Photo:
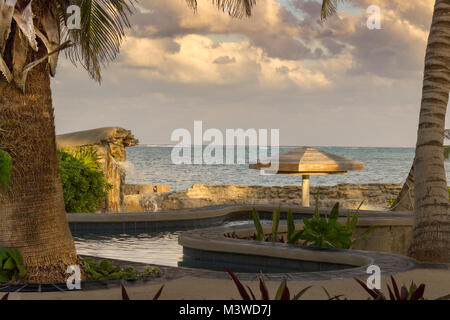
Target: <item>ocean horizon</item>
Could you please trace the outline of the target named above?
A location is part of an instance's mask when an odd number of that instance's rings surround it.
[[[248,158],[251,151],[255,151],[253,146],[221,146],[224,156],[228,148],[234,148],[235,164],[174,164],[171,159],[172,150],[176,146],[172,145],[145,144],[127,148],[127,161],[123,164],[127,171],[126,183],[151,184],[169,185],[171,190],[184,190],[195,184],[226,185],[250,185],[273,186],[301,185],[301,176],[291,175],[263,175],[257,170],[248,169]],[[311,146],[323,151],[350,158],[364,163],[364,171],[350,171],[345,175],[317,175],[311,176],[311,185],[333,185],[345,183],[403,183],[408,175],[414,156],[415,147],[335,147]],[[450,184],[450,162],[446,161],[445,165],[448,184]],[[283,152],[299,147],[297,146],[279,146],[279,153]],[[201,147],[195,145],[191,150],[191,157],[193,162],[194,149]],[[269,146],[266,151],[269,157],[273,150]],[[238,160],[245,162],[245,164],[236,164]],[[206,146],[201,146],[203,151]],[[241,151],[241,156],[237,155]]]

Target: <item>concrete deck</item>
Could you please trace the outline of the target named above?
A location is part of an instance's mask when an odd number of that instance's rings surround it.
[[[160,299],[165,300],[220,300],[241,299],[232,280],[224,279],[209,279],[193,277],[183,277],[163,282],[165,286]],[[314,286],[303,296],[302,300],[324,300],[328,298],[321,287],[325,287],[331,295],[344,294],[349,300],[368,299],[368,295],[352,278],[342,280],[308,281],[288,281],[288,287],[293,294],[310,285]],[[418,269],[394,275],[397,282],[408,286],[413,281],[426,284],[425,297],[429,299],[434,299],[450,293],[450,266],[442,266],[442,268],[434,269]],[[11,300],[98,300],[121,300],[121,292],[119,288],[112,288],[104,290],[69,292],[35,293],[10,293]],[[162,282],[151,282],[144,285],[127,287],[128,294],[132,300],[145,299],[152,299],[154,295],[161,286]],[[266,281],[272,298],[280,282]],[[259,291],[256,281],[243,281],[250,285],[259,298]],[[386,281],[390,281],[388,277],[382,275],[382,289],[387,295]]]

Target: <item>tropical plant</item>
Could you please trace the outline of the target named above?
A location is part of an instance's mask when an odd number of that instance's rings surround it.
[[[72,149],[60,149],[61,152],[67,153],[84,164],[84,165],[90,169],[95,170],[100,170],[100,161],[101,159],[96,149],[90,146],[85,146],[83,147],[79,147]]]
[[[281,214],[281,210],[280,206],[273,212],[272,221],[272,226],[271,241],[273,242],[277,242],[278,240],[278,231],[280,218]]]
[[[339,204],[336,203],[328,216],[322,217],[319,213],[317,201],[313,217],[309,219],[305,218],[303,220],[304,227],[301,234],[300,238],[304,241],[304,245],[310,245],[318,247],[335,248],[350,248],[352,244],[351,233],[347,228],[338,222],[339,214]]]
[[[124,286],[122,285],[121,284],[122,300],[130,300],[129,296]],[[163,290],[164,286],[163,284],[157,292],[152,299],[153,300],[158,300],[161,295],[161,294]]]
[[[27,271],[23,265],[22,257],[20,253],[17,249],[11,248],[0,248],[0,283],[4,283],[12,281],[16,281],[26,276]]]
[[[101,261],[97,262],[92,258],[83,258],[82,261],[84,270],[90,279],[99,280],[122,279],[131,280],[152,278],[160,276],[160,269],[153,267],[148,267],[142,272],[139,271],[131,267],[123,268],[113,265],[112,262],[106,259],[102,259]]]
[[[5,189],[8,187],[10,179],[12,167],[12,163],[11,156],[7,152],[0,149],[0,186],[4,188]]]
[[[99,165],[95,158],[91,158],[96,154],[82,153],[70,153],[59,150],[59,161],[65,206],[65,210],[72,213],[89,212],[95,212],[107,195],[108,191],[113,187],[108,183],[102,171],[99,169]]]
[[[450,146],[444,146],[444,157],[445,159],[449,159],[450,155]]]
[[[295,224],[292,211],[293,210],[289,209],[287,215],[287,243],[290,244],[297,244],[302,234],[302,230],[296,231],[295,228]]]
[[[22,253],[24,264],[29,272],[25,281],[40,283],[65,281],[67,266],[77,264],[77,256],[74,243],[66,219],[55,141],[54,113],[51,100],[50,77],[55,75],[59,51],[66,49],[67,56],[75,63],[80,63],[94,80],[101,81],[101,68],[117,56],[133,11],[133,0],[0,0],[0,74],[0,122],[4,131],[0,147],[11,155],[14,165],[11,172],[11,182],[8,190],[0,190],[0,246],[15,247]],[[234,16],[250,15],[254,0],[212,0],[218,8]],[[80,8],[80,28],[67,28],[65,21],[68,16],[67,10],[72,4]],[[186,0],[193,9],[197,4],[196,0]]]
[[[414,188],[414,222],[412,240],[407,254],[421,261],[450,262],[450,227],[449,200],[447,192],[447,183],[444,162],[444,155],[442,151],[444,139],[446,112],[449,100],[450,84],[450,67],[449,61],[450,43],[448,39],[450,35],[450,4],[448,0],[436,0],[432,20],[426,51],[422,93],[416,148],[414,161],[406,182],[403,195],[409,193],[413,184]],[[338,0],[323,0],[322,18],[326,18],[335,11]]]
[[[252,215],[252,219],[253,219],[256,231],[255,240],[259,241],[263,241],[265,237],[264,231],[259,218],[259,214],[257,212],[255,208],[253,208]]]
[[[389,300],[424,300],[425,284],[421,284],[418,286],[412,281],[408,289],[404,284],[400,289],[396,281],[392,275],[391,278],[392,288],[387,284],[388,291],[389,295]],[[359,279],[355,278],[355,279],[361,286],[365,291],[369,293],[371,299],[376,300],[388,300],[384,294],[379,290],[375,288],[371,289],[364,282]],[[435,300],[450,300],[450,294],[439,298]]]
[[[333,207],[329,215],[321,217],[319,213],[318,203],[318,199],[316,196],[316,203],[314,213],[312,218],[303,218],[304,229],[300,231],[300,239],[304,240],[304,245],[308,245],[331,248],[340,248],[351,249],[357,240],[365,238],[376,226],[372,226],[368,228],[363,232],[357,236],[355,231],[358,224],[359,214],[359,210],[363,202],[361,202],[354,214],[347,213],[346,223],[343,225],[338,221],[339,215],[339,203],[336,203]]]
[[[286,279],[283,279],[279,286],[275,295],[272,300],[298,300],[313,286],[309,286],[303,289],[291,298],[291,294],[287,285]],[[245,300],[257,300],[252,290],[248,285],[246,289],[242,283],[238,278],[229,268],[225,268],[226,272],[229,274],[236,286],[242,299]],[[271,300],[269,292],[265,283],[263,275],[259,275],[259,288],[261,296],[261,300]]]

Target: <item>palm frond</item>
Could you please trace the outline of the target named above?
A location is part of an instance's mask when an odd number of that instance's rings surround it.
[[[129,16],[134,12],[134,0],[81,0],[75,1],[61,0],[57,0],[57,8],[64,40],[69,40],[75,45],[66,51],[66,56],[75,64],[80,63],[89,73],[91,77],[97,81],[101,82],[101,69],[110,62],[114,60],[118,54],[125,35],[125,28],[130,27]],[[81,16],[80,29],[68,29],[65,24],[65,19],[68,7],[74,4],[79,6]]]
[[[211,0],[212,3],[217,6],[218,9],[224,12],[227,12],[231,17],[240,18],[244,16],[248,17],[251,16],[252,10],[254,5],[256,5],[256,0]],[[187,4],[195,11],[197,10],[197,0],[186,0]]]
[[[322,0],[321,17],[322,20],[324,20],[330,16],[334,15],[336,12],[338,4],[341,3],[348,1],[350,0]]]

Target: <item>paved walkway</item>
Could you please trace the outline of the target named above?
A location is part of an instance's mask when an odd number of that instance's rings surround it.
[[[240,299],[238,293],[232,281],[224,279],[211,279],[188,276],[169,280],[150,282],[146,284],[128,286],[127,290],[131,299],[151,299],[161,285],[166,284],[160,299],[171,300],[187,300]],[[310,281],[311,282],[289,281],[288,286],[291,293],[295,293],[307,286],[314,285],[304,296],[302,300],[317,299],[327,299],[322,287],[325,287],[333,295],[344,294],[350,299],[367,299],[368,295],[353,279],[344,279],[342,280]],[[431,299],[450,294],[450,268],[444,269],[417,269],[395,275],[395,278],[399,284],[408,284],[412,281],[426,284],[425,297]],[[71,292],[29,293],[10,293],[10,300],[23,299],[39,299],[48,300],[81,299],[95,300],[110,299],[121,299],[121,292],[119,287],[102,290]],[[278,282],[268,282],[267,284],[272,295],[276,292]],[[256,281],[246,281],[255,292],[259,293]],[[387,292],[385,285],[389,277],[383,276],[382,280],[383,292]]]

